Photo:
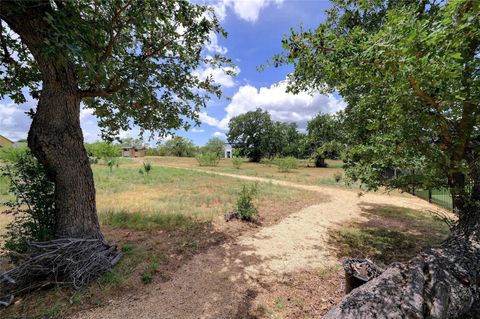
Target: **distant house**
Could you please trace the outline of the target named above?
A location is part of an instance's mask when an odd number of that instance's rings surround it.
[[[145,155],[145,147],[127,146],[123,147],[122,148],[122,157],[144,157]]]
[[[14,145],[15,143],[7,138],[1,135],[0,136],[0,148],[6,147],[10,147]]]
[[[233,148],[231,144],[227,143],[225,143],[224,148],[224,157],[227,158],[232,158],[233,156]]]

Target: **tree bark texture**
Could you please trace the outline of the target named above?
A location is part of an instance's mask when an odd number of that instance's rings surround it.
[[[476,223],[464,224],[460,223],[450,236],[441,246],[424,251],[406,263],[393,263],[378,277],[360,287],[355,289],[342,300],[340,304],[331,309],[324,318],[331,319],[393,318],[480,318],[480,224],[477,217]],[[478,210],[474,214],[478,216]]]
[[[13,10],[4,10],[0,14],[1,18],[7,22],[10,28],[18,34],[27,46],[37,62],[42,75],[42,88],[39,100],[28,136],[28,144],[34,155],[45,167],[50,177],[55,184],[56,232],[56,237],[93,238],[103,239],[100,229],[96,209],[94,181],[87,154],[83,142],[83,135],[80,124],[80,104],[81,100],[78,94],[78,85],[73,66],[69,63],[68,58],[60,54],[45,54],[43,50],[45,46],[45,35],[48,31],[50,26],[44,20],[46,11],[51,10],[48,1],[42,5],[32,2],[32,8],[24,8],[20,10],[15,10],[15,2],[8,3]]]

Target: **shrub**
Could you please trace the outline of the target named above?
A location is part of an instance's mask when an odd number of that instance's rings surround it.
[[[253,202],[254,198],[257,193],[257,186],[256,184],[250,187],[243,185],[242,189],[237,200],[236,208],[239,213],[242,220],[251,221],[254,216],[259,212]]]
[[[151,163],[147,162],[144,162],[143,164],[143,168],[146,174],[149,175],[150,171],[151,171],[152,167]]]
[[[20,157],[24,156],[29,153],[29,149],[25,146],[21,146],[23,147],[8,147],[0,148],[0,161],[7,162],[16,162]]]
[[[116,160],[118,159],[112,158],[108,158],[110,159],[106,159],[106,163],[110,170],[111,173],[112,171],[114,166],[118,167],[119,165],[118,161]]]
[[[283,158],[278,158],[275,160],[275,164],[277,165],[280,172],[287,172],[292,169],[298,169],[300,165],[299,162],[299,160],[293,157],[285,157]]]
[[[16,198],[3,204],[9,208],[2,213],[11,215],[15,218],[6,226],[7,231],[2,237],[6,239],[4,246],[7,250],[15,251],[20,253],[25,252],[27,241],[45,241],[54,239],[55,223],[54,185],[47,177],[44,168],[28,151],[11,163],[2,168],[2,176],[9,181],[9,191]]]
[[[153,277],[151,273],[145,272],[141,274],[141,280],[144,285],[147,285],[153,282]]]
[[[234,157],[232,160],[232,164],[234,168],[239,169],[240,169],[241,166],[243,162],[243,159],[242,158]]]
[[[338,172],[334,174],[334,179],[336,183],[339,183],[342,178],[342,174],[339,172]]]
[[[219,157],[216,153],[207,153],[203,154],[198,154],[196,157],[197,160],[200,166],[217,166],[219,162],[220,158]]]

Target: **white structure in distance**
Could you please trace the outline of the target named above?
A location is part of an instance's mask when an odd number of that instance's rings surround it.
[[[227,158],[232,158],[233,156],[233,148],[231,144],[227,143],[225,143],[224,146],[224,157]]]

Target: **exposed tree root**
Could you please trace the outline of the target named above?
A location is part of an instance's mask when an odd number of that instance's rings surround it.
[[[440,247],[430,249],[421,253],[407,263],[395,263],[391,265],[378,277],[351,292],[342,301],[327,314],[324,318],[333,319],[350,318],[354,319],[369,318],[480,318],[480,244],[479,227],[465,234],[457,229]]]
[[[110,245],[99,239],[85,239],[66,238],[43,242],[29,243],[28,252],[21,256],[23,258],[16,268],[0,274],[0,307],[8,306],[13,300],[13,296],[50,285],[58,285],[69,286],[78,289],[110,270],[121,259],[121,253],[117,252],[117,245]]]

